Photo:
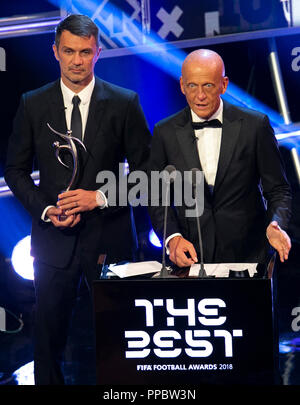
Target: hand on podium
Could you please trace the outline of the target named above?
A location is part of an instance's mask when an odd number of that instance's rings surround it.
[[[291,242],[289,237],[287,233],[283,230],[280,227],[276,221],[272,221],[267,228],[266,235],[270,244],[278,253],[280,257],[281,262],[283,262],[288,259],[289,252],[291,248]]]
[[[185,267],[190,266],[198,262],[196,251],[192,243],[185,239],[181,236],[175,236],[168,242],[169,254],[169,259],[179,267]],[[186,253],[190,256],[189,258]]]

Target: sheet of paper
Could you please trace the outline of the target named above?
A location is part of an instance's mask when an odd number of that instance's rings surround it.
[[[109,270],[119,277],[122,278],[129,277],[146,274],[160,272],[162,266],[160,262],[154,261],[143,261],[145,262],[128,263],[120,265],[111,265],[109,266]]]
[[[128,263],[117,265],[113,264],[109,266],[109,270],[116,275],[121,278],[143,275],[144,274],[155,273],[160,272],[162,266],[160,262],[154,261],[143,261],[145,262]],[[251,278],[256,272],[257,263],[222,263],[220,264],[205,264],[204,267],[207,275],[211,276],[220,277],[228,277],[229,273],[229,270],[240,271],[247,269]],[[189,276],[197,276],[199,272],[200,266],[199,262],[191,266]]]
[[[248,270],[250,277],[252,277],[256,272],[257,263],[221,263],[219,264],[204,264],[204,268],[207,275],[211,276],[220,277],[229,277],[229,270],[238,271]],[[196,264],[192,265],[190,271],[189,276],[197,276],[199,272],[200,266],[199,262]]]

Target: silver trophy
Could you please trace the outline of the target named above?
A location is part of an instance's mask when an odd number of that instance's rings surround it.
[[[51,131],[59,136],[68,143],[61,145],[58,140],[53,143],[53,147],[55,148],[55,153],[56,157],[60,164],[68,168],[71,168],[63,162],[60,156],[60,153],[63,149],[71,153],[73,163],[72,174],[70,181],[67,187],[64,191],[69,191],[71,188],[76,178],[77,173],[78,169],[78,154],[77,147],[76,143],[83,148],[86,153],[86,148],[83,142],[79,139],[71,136],[73,132],[69,129],[65,135],[55,130],[51,127],[48,122],[47,125]],[[68,217],[63,213],[58,218],[62,221]]]

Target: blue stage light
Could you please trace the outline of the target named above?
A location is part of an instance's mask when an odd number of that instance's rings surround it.
[[[294,338],[290,340],[281,340],[279,343],[279,351],[280,353],[284,353],[299,352],[300,350],[300,339],[298,338]]]
[[[13,375],[18,385],[35,385],[34,374],[34,362],[32,361],[22,366],[13,373]]]
[[[149,233],[149,240],[153,246],[162,248],[162,245],[159,239],[155,233],[153,229],[151,229]]]
[[[130,6],[133,8],[132,15],[127,15],[125,11],[118,8],[113,3],[104,1],[100,3],[94,0],[73,0],[71,4],[68,0],[48,0],[53,4],[71,13],[80,13],[88,15],[98,25],[104,45],[108,48],[112,49],[121,48],[128,50],[128,53],[132,53],[158,67],[172,77],[178,80],[181,74],[181,69],[182,63],[186,56],[185,52],[174,45],[160,38],[158,34],[148,29],[145,33],[142,24],[136,17],[139,12],[138,6]],[[300,129],[291,125],[285,126],[283,117],[277,112],[273,110],[231,82],[230,81],[227,90],[223,97],[234,104],[254,109],[266,114],[268,116],[276,134],[293,131]]]
[[[238,105],[259,111],[266,114],[269,118],[273,126],[277,128],[285,128],[283,117],[277,112],[267,106],[237,86],[233,83],[229,81],[228,87],[226,93],[222,96],[225,100],[227,99],[234,104]]]
[[[11,260],[13,267],[17,274],[18,274],[23,278],[29,280],[33,280],[34,278],[33,262],[33,258],[30,254],[31,236],[27,236],[19,241],[14,248],[12,254]]]

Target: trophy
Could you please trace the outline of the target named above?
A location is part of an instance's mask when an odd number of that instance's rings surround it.
[[[78,154],[77,147],[76,143],[83,148],[86,153],[86,148],[83,142],[79,139],[71,136],[72,134],[72,130],[68,130],[66,134],[63,134],[55,130],[47,122],[47,125],[51,131],[59,136],[68,143],[61,145],[58,140],[53,143],[53,147],[55,148],[55,153],[56,157],[60,164],[68,168],[71,168],[63,162],[60,156],[60,151],[65,150],[71,154],[73,163],[72,166],[72,175],[69,183],[67,187],[64,191],[69,191],[75,181],[78,170]],[[66,220],[67,216],[64,212],[57,218],[61,221]]]

